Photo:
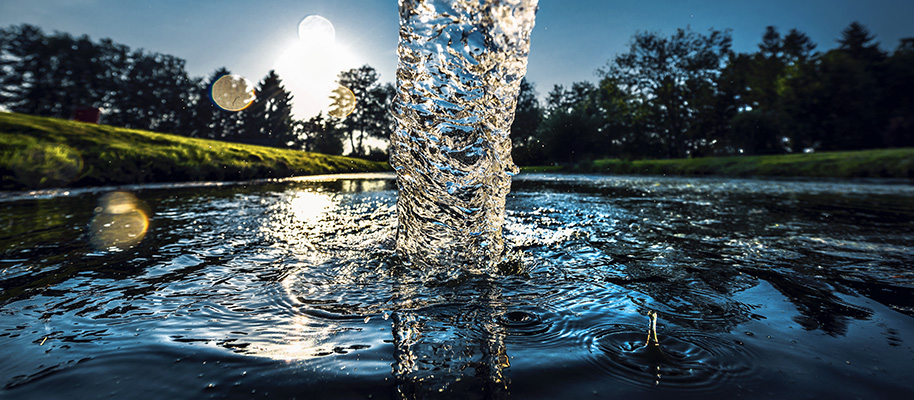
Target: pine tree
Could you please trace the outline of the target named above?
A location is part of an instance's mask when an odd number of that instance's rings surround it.
[[[255,99],[251,106],[242,111],[243,133],[237,140],[248,143],[280,147],[293,147],[295,142],[291,112],[292,95],[285,89],[279,76],[272,69],[258,86]]]
[[[198,82],[195,99],[193,103],[193,120],[190,131],[192,136],[203,138],[225,140],[234,136],[238,133],[240,123],[239,118],[235,112],[224,110],[215,105],[212,99],[212,86],[221,76],[230,75],[230,71],[223,67],[213,72],[208,80]]]

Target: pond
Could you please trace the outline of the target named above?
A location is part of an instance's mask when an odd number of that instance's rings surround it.
[[[118,215],[140,215],[128,241],[112,241],[106,227],[118,224],[105,210],[115,188],[0,193],[0,397],[5,399],[34,398],[329,398],[648,398],[767,397],[902,398],[914,391],[910,370],[914,360],[914,188],[909,183],[596,176],[522,174],[515,177],[507,203],[506,243],[514,258],[497,275],[423,274],[400,263],[394,252],[396,187],[392,173],[238,183],[120,187],[118,196],[135,196],[135,208]],[[651,311],[657,313],[656,342],[647,343]]]

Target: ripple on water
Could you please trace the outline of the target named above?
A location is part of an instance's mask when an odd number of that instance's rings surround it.
[[[747,383],[757,374],[759,364],[754,353],[734,339],[729,341],[726,335],[711,335],[692,330],[672,328],[668,329],[658,329],[659,345],[647,344],[647,326],[615,324],[593,329],[594,334],[589,344],[590,354],[587,361],[603,373],[635,387],[656,386],[670,389],[692,391],[712,391],[736,382]]]

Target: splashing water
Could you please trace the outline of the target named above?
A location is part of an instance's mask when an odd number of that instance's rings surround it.
[[[511,176],[518,172],[510,157],[511,145],[509,135],[521,79],[525,73],[531,33],[537,4],[537,0],[399,0],[400,20],[399,63],[397,72],[398,96],[394,106],[397,128],[392,138],[391,163],[397,172],[399,189],[397,251],[404,260],[432,272],[447,273],[457,265],[473,272],[489,272],[504,256],[503,226],[505,217],[505,198],[510,189]]]

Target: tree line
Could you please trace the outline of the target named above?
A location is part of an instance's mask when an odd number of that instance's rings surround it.
[[[540,103],[533,84],[523,80],[512,130],[515,160],[518,164],[573,163],[608,157],[628,159],[697,157],[711,155],[760,154],[914,146],[914,38],[903,39],[891,55],[882,49],[865,26],[855,21],[839,34],[838,47],[820,54],[808,36],[794,28],[783,36],[774,26],[768,26],[755,54],[733,53],[729,31],[711,30],[705,34],[679,28],[671,37],[647,31],[634,34],[628,51],[615,57],[598,70],[599,82],[574,82],[569,89],[557,84],[546,96],[545,104]]]
[[[163,132],[195,137],[299,149],[330,154],[342,154],[347,140],[352,155],[386,160],[386,154],[366,144],[368,137],[387,138],[394,122],[387,111],[395,93],[392,85],[379,83],[376,71],[368,65],[339,73],[338,83],[352,91],[358,100],[355,109],[348,115],[333,116],[322,113],[303,121],[292,116],[292,94],[283,86],[281,78],[272,70],[257,85],[253,103],[240,112],[227,111],[215,105],[211,97],[213,82],[232,72],[225,68],[218,68],[207,78],[190,77],[185,68],[185,60],[169,55],[131,48],[108,39],[93,41],[87,36],[74,37],[66,33],[47,34],[37,27],[25,24],[0,30],[0,105],[14,112],[69,119],[76,107],[99,107],[103,109],[103,122],[110,125]]]
[[[882,50],[866,27],[856,21],[841,32],[835,48],[821,54],[808,36],[794,28],[784,35],[774,27],[767,27],[755,53],[734,53],[729,30],[700,33],[681,28],[669,37],[653,32],[636,32],[626,53],[617,55],[598,70],[598,82],[575,82],[568,87],[556,84],[541,103],[533,83],[523,79],[511,134],[517,164],[575,163],[600,158],[633,159],[695,157],[710,155],[760,154],[914,146],[914,38],[904,38],[892,53]],[[106,124],[206,138],[341,154],[348,148],[349,155],[386,160],[386,150],[370,144],[386,141],[395,125],[388,108],[397,93],[391,83],[381,84],[377,72],[367,65],[339,73],[337,82],[350,90],[358,102],[350,115],[322,114],[303,120],[295,119],[291,112],[292,97],[273,70],[258,83],[253,104],[239,113],[219,109],[210,98],[212,83],[231,72],[221,67],[206,78],[189,77],[182,58],[128,47],[105,38],[98,41],[57,32],[49,35],[33,25],[19,25],[0,30],[0,105],[14,112],[68,118],[76,106],[102,107]],[[343,102],[341,90],[331,96]]]

